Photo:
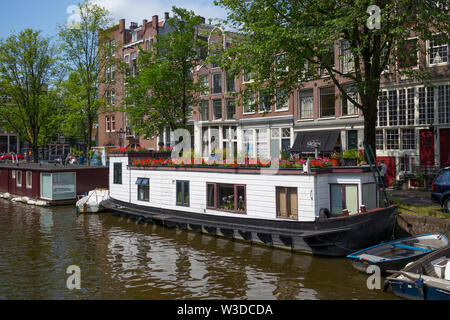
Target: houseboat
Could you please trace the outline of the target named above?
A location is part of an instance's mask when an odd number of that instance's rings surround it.
[[[381,242],[392,236],[397,214],[397,206],[379,208],[378,190],[369,166],[312,168],[308,170],[293,168],[274,170],[258,167],[209,166],[205,165],[139,165],[147,161],[132,161],[136,154],[110,154],[109,189],[111,198],[103,204],[110,213],[136,219],[140,222],[152,222],[171,228],[201,232],[216,236],[221,236],[236,240],[243,240],[290,250],[328,256],[344,256],[350,253]]]
[[[25,197],[36,200],[43,201],[50,205],[70,204],[76,202],[77,196],[82,195],[96,188],[108,188],[108,168],[92,166],[50,164],[28,163],[2,163],[0,166],[0,193],[9,194],[10,198]]]

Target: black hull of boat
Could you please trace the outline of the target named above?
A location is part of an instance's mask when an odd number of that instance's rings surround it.
[[[396,220],[397,206],[376,209],[367,213],[343,217],[316,220],[315,222],[306,222],[279,220],[270,220],[241,217],[237,215],[229,216],[222,216],[202,214],[185,211],[171,210],[137,205],[110,199],[102,204],[108,212],[121,216],[136,219],[140,222],[147,222],[159,224],[166,227],[205,233],[215,236],[219,236],[235,240],[242,240],[277,248],[286,249],[295,252],[307,252],[315,255],[334,256],[345,256],[350,253],[387,240],[392,234]]]

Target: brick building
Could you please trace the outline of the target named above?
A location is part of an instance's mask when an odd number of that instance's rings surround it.
[[[335,150],[363,149],[364,121],[361,111],[344,98],[326,75],[302,84],[302,88],[291,92],[277,92],[275,100],[265,99],[262,92],[254,94],[257,102],[256,110],[236,104],[230,92],[239,92],[246,83],[252,81],[251,74],[230,75],[213,63],[206,63],[194,69],[194,77],[209,88],[201,94],[199,106],[195,106],[190,124],[194,127],[192,140],[203,157],[210,157],[216,147],[231,143],[238,154],[262,158],[278,157],[280,150],[289,151],[298,136],[328,132],[334,141]],[[417,67],[422,66],[432,73],[432,83],[425,86],[395,74],[393,66],[386,70],[382,85],[377,128],[377,155],[386,161],[391,178],[397,177],[401,172],[412,171],[418,165],[437,166],[450,166],[450,75],[448,45],[430,42],[422,43],[417,38],[407,39],[414,49],[420,42],[430,51],[425,56],[417,51]],[[136,145],[151,149],[157,149],[159,144],[173,144],[173,138],[169,130],[165,130],[152,140],[145,140],[135,135],[127,123],[125,113],[109,112],[107,108],[99,117],[99,145],[131,146]],[[155,15],[150,23],[145,19],[140,27],[132,23],[128,30],[123,19],[112,32],[115,43],[122,43],[116,53],[133,69],[137,56],[137,47],[150,48],[155,34],[169,32],[165,22],[169,18],[166,12],[165,20],[159,21]],[[334,45],[330,53],[337,69],[343,72],[351,72],[354,68],[352,59],[348,57],[348,46],[342,41]],[[123,81],[118,74],[109,77],[116,80],[108,92],[102,85],[99,92],[106,94],[106,101],[119,106],[123,92]],[[209,31],[208,43],[226,46],[233,41],[220,28],[207,24],[200,26]],[[352,83],[338,77],[351,91]]]

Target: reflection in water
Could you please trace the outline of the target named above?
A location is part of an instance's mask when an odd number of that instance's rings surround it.
[[[291,299],[394,299],[393,294],[367,290],[366,284],[367,276],[355,271],[345,259],[320,258],[283,251],[194,233],[167,229],[149,224],[137,225],[135,221],[103,214],[99,215],[77,215],[73,207],[46,208],[32,207],[0,200],[0,299]],[[66,287],[66,268],[74,264],[81,268],[81,290],[70,291]]]

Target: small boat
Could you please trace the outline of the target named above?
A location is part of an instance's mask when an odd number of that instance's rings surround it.
[[[370,265],[377,265],[383,273],[387,270],[399,270],[409,263],[418,259],[436,250],[447,246],[449,242],[446,236],[440,233],[433,233],[431,234],[425,234],[386,242],[358,251],[347,256],[350,260],[354,268],[360,271],[365,272]]]
[[[401,271],[391,270],[387,271],[393,274],[387,278],[383,289],[386,291],[390,285],[395,295],[403,298],[415,300],[450,300],[450,245],[427,255],[416,261],[409,264]]]
[[[109,189],[96,189],[89,192],[89,194],[77,201],[76,205],[76,209],[78,213],[96,213],[100,212],[104,210],[102,203],[109,199]]]

